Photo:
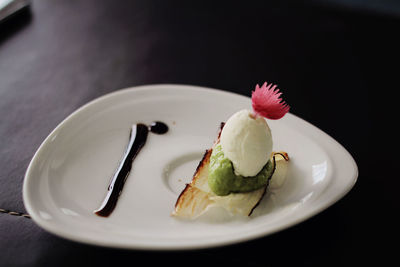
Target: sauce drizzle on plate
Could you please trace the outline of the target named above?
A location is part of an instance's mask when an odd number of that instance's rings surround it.
[[[146,142],[149,131],[156,134],[165,134],[168,130],[168,126],[162,122],[157,121],[150,124],[150,126],[140,123],[132,125],[130,133],[129,142],[127,146],[126,151],[120,163],[118,168],[113,177],[108,187],[108,191],[106,196],[102,203],[100,208],[94,211],[94,213],[102,217],[108,217],[113,211],[116,206],[119,197],[121,193],[126,180],[130,172],[132,167],[132,163]]]

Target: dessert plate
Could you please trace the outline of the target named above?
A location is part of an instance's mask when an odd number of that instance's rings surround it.
[[[196,220],[186,221],[171,216],[176,199],[183,188],[191,179],[197,165],[205,150],[211,146],[217,134],[220,122],[225,121],[235,112],[244,108],[251,108],[251,98],[213,89],[182,85],[147,85],[120,90],[94,100],[78,109],[57,126],[43,142],[34,156],[26,172],[23,188],[24,205],[36,224],[53,234],[75,241],[97,245],[122,248],[160,250],[172,250],[193,249],[226,245],[261,237],[287,228],[305,220],[327,208],[345,195],[355,183],[358,173],[356,163],[348,152],[336,141],[313,125],[290,113],[280,120],[269,122],[274,142],[274,149],[288,152],[291,158],[286,181],[282,187],[274,191],[269,191],[260,204],[249,218],[231,216],[222,210],[212,210]],[[107,192],[107,187],[123,155],[128,142],[131,125],[139,122],[149,124],[154,121],[161,121],[169,125],[169,131],[163,135],[149,134],[146,144],[136,158],[114,212],[108,217],[99,217],[93,213],[101,204]]]

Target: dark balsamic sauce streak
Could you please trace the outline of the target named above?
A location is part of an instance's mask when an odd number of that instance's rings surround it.
[[[151,132],[157,134],[163,134],[167,132],[169,128],[168,127],[165,123],[157,121],[151,124],[150,127],[149,126]]]
[[[149,126],[140,123],[132,126],[130,134],[129,142],[125,153],[123,158],[116,172],[113,177],[109,186],[107,194],[100,208],[94,211],[97,215],[104,217],[108,217],[112,212],[116,206],[119,196],[121,193],[126,180],[131,170],[133,162],[143,146],[145,145],[149,131],[158,134],[163,134],[168,131],[168,127],[165,123],[159,122],[154,122]]]

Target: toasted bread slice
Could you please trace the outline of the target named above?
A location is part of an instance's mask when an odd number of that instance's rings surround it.
[[[172,215],[183,218],[194,219],[201,215],[212,207],[223,207],[232,214],[239,214],[245,216],[250,216],[253,211],[262,199],[265,194],[268,185],[254,191],[245,193],[232,193],[226,196],[218,196],[212,192],[208,185],[208,171],[212,150],[215,145],[219,143],[220,135],[224,125],[222,122],[221,125],[220,130],[212,148],[206,151],[202,159],[196,169],[191,182],[186,186],[179,196],[175,205],[175,209]],[[274,168],[279,165],[279,172],[275,171],[271,179],[275,179],[274,176],[277,176],[280,185],[286,174],[286,163],[289,159],[287,153],[283,152],[271,153],[271,159],[274,165]]]

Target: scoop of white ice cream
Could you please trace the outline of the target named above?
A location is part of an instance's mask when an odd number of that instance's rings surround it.
[[[249,110],[241,110],[231,116],[226,123],[221,134],[220,141],[224,154],[233,164],[236,175],[249,176],[255,176],[269,160],[272,149],[272,138],[270,128],[263,117],[254,118]]]

